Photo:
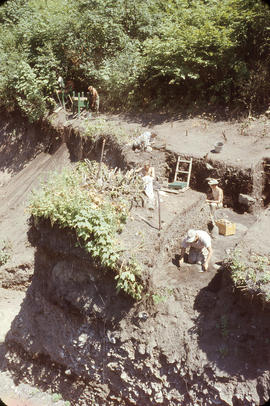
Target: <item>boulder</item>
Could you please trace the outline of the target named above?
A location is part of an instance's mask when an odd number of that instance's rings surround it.
[[[255,204],[256,203],[256,199],[248,195],[243,194],[239,194],[238,200],[240,204],[242,204],[248,207],[249,207]]]

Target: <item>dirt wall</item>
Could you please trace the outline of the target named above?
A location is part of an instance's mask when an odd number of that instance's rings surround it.
[[[178,288],[166,293],[166,298],[155,305],[149,298],[140,303],[135,303],[123,295],[116,295],[114,282],[109,274],[104,274],[80,248],[74,244],[74,237],[65,230],[53,228],[46,222],[31,230],[28,237],[37,246],[34,278],[18,315],[14,320],[6,340],[10,346],[18,350],[25,362],[20,362],[20,373],[32,380],[28,370],[35,368],[35,382],[42,386],[42,376],[49,367],[48,374],[59,370],[58,383],[70,381],[70,388],[62,387],[62,395],[74,405],[87,405],[93,403],[100,406],[130,405],[143,406],[157,405],[174,406],[214,405],[229,406],[257,405],[267,394],[267,385],[265,335],[248,334],[247,329],[251,322],[249,313],[243,317],[243,307],[238,305],[230,286],[216,278],[203,290],[198,275],[191,284],[180,278]],[[167,238],[161,240],[164,253],[158,256],[153,272],[158,273],[158,266],[166,266],[166,257],[171,255],[170,250],[176,245]],[[253,308],[252,324],[262,332],[268,319],[266,315],[258,315]],[[247,364],[246,353],[251,357],[256,345],[263,345],[264,351],[257,354],[256,369],[253,362]],[[18,367],[16,355],[11,351],[9,363],[15,371]],[[180,218],[169,227],[172,234],[181,226]],[[199,208],[197,204],[192,210],[189,221],[198,214]],[[72,387],[76,381],[80,387],[79,391]],[[42,366],[38,374],[36,364]],[[245,347],[246,339],[251,347]]]
[[[210,190],[207,179],[212,178],[219,179],[221,188],[224,190],[224,203],[226,207],[231,207],[240,212],[243,212],[247,210],[255,211],[263,206],[262,196],[263,192],[263,178],[261,173],[262,169],[262,163],[258,161],[252,168],[246,169],[230,166],[221,161],[217,163],[209,160],[193,158],[190,185],[192,189],[209,194]],[[177,155],[171,153],[167,153],[167,159],[168,169],[167,174],[170,181],[173,181],[177,159]],[[249,210],[246,206],[241,205],[238,200],[240,193],[252,196],[256,202]],[[183,156],[184,159],[190,160],[191,156]]]

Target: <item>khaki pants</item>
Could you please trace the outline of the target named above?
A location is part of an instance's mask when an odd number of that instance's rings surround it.
[[[214,221],[216,218],[215,213],[216,215],[216,210],[223,207],[223,204],[221,203],[209,203],[210,213],[211,219],[214,223]]]
[[[202,248],[201,250],[194,248],[191,247],[189,251],[188,258],[188,263],[193,264],[198,263],[196,264],[201,264],[203,265],[205,263],[208,256],[208,251],[206,248]]]

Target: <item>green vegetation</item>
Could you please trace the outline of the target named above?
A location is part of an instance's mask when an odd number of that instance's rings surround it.
[[[100,119],[91,120],[86,127],[85,136],[89,137],[95,142],[100,138],[109,138],[114,140],[119,143],[123,143],[127,142],[130,138],[128,131],[121,127],[117,124],[112,121],[108,121],[104,119],[98,118]],[[135,137],[139,135],[139,129],[135,130],[133,136]]]
[[[12,249],[11,244],[9,240],[4,240],[0,241],[0,266],[4,265],[8,262],[11,257],[11,253]]]
[[[191,111],[197,108],[203,109],[228,106],[232,109],[244,109],[249,113],[266,108],[270,100],[269,64],[270,30],[270,8],[260,0],[169,0],[165,2],[158,0],[10,0],[0,7],[0,107],[8,111],[16,110],[33,121],[37,120],[55,105],[55,92],[58,74],[66,80],[74,79],[77,91],[85,91],[91,82],[101,94],[101,104],[103,109],[121,110],[126,109],[159,110],[164,108]]]
[[[253,253],[244,256],[241,251],[235,249],[225,261],[225,267],[230,271],[232,280],[235,287],[247,293],[253,297],[257,295],[264,304],[270,302],[270,256],[265,256]]]
[[[60,394],[54,393],[52,396],[52,402],[54,402],[54,403],[59,401],[62,400],[62,395]]]
[[[59,228],[66,228],[76,233],[79,243],[91,256],[98,267],[105,271],[112,270],[115,274],[117,292],[122,290],[138,301],[140,299],[144,288],[141,278],[141,268],[133,258],[126,257],[119,246],[119,241],[117,237],[126,222],[132,202],[140,197],[143,187],[141,179],[131,170],[124,175],[121,171],[109,170],[103,164],[102,171],[102,182],[97,182],[98,165],[94,162],[86,161],[71,169],[66,170],[59,174],[53,174],[49,180],[38,191],[34,192],[30,206],[30,211],[35,219],[49,219],[52,225],[56,224]]]
[[[172,295],[173,297],[173,292],[174,290],[170,288],[159,288],[155,293],[149,294],[148,295],[152,300],[155,306],[161,303],[165,303]]]

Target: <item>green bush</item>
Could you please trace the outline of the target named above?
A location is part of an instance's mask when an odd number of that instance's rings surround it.
[[[260,298],[264,302],[270,302],[269,287],[270,289],[270,256],[253,253],[249,253],[248,255],[244,255],[240,250],[235,250],[225,259],[224,263],[225,267],[229,270],[234,286],[238,289],[246,292],[253,297],[256,296]]]
[[[95,142],[102,137],[103,138],[110,138],[117,141],[119,144],[123,144],[130,140],[132,137],[139,136],[138,129],[131,132],[112,121],[105,120],[100,118],[101,119],[90,120],[86,126],[85,135],[90,138]]]
[[[124,174],[120,171],[110,171],[103,165],[103,186],[99,186],[97,179],[98,164],[87,161],[73,169],[66,170],[59,174],[54,174],[42,188],[33,193],[29,209],[35,219],[49,219],[52,225],[56,224],[59,228],[66,228],[75,232],[81,245],[91,256],[98,265],[104,270],[111,270],[116,274],[117,290],[122,290],[135,299],[140,300],[144,288],[140,278],[141,269],[133,258],[123,260],[117,236],[126,222],[131,201],[142,191],[141,180],[131,173]]]
[[[270,102],[269,66],[270,20],[270,9],[258,0],[226,0],[222,2],[215,0],[170,0],[163,2],[156,0],[75,0],[66,1],[62,0],[33,0],[26,2],[19,0],[10,0],[0,8],[0,55],[1,61],[0,74],[0,98],[2,107],[11,110],[17,109],[32,120],[37,120],[53,107],[58,74],[66,80],[74,79],[77,91],[86,91],[89,84],[93,84],[101,94],[101,108],[106,109],[161,109],[165,106],[180,110],[191,108],[227,105],[231,108],[239,107],[249,112],[263,110]]]

